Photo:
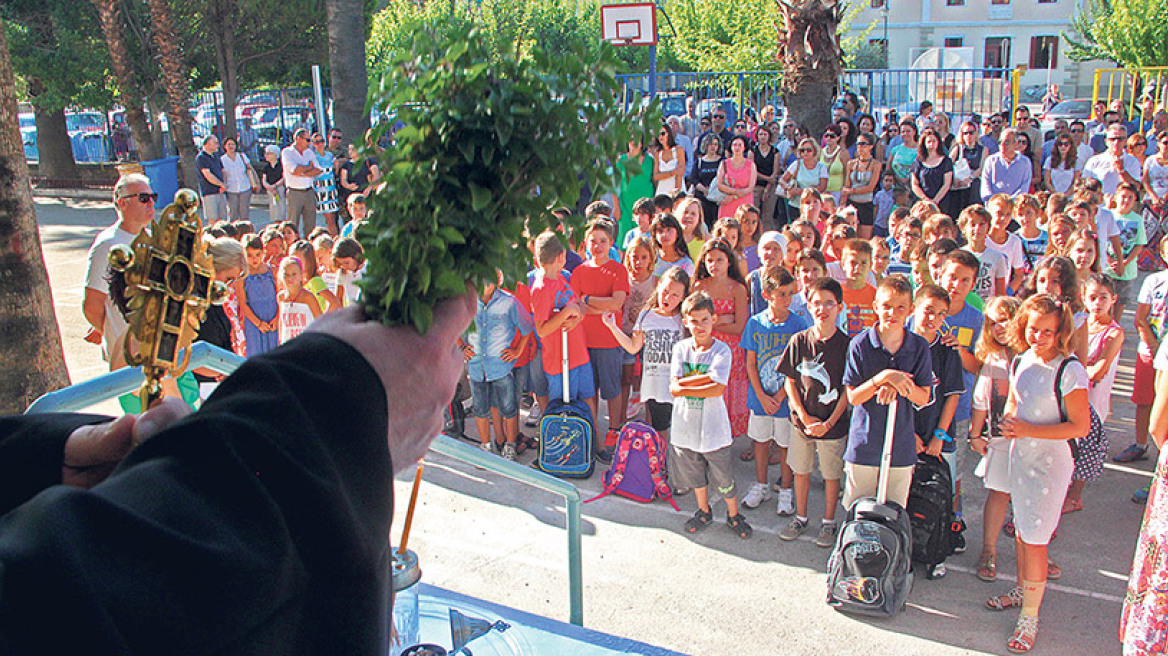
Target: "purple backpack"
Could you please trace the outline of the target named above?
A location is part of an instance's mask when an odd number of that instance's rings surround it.
[[[587,502],[594,501],[612,493],[643,503],[648,503],[657,497],[668,500],[675,510],[680,510],[673,499],[672,490],[667,482],[665,441],[656,430],[644,421],[633,420],[626,423],[619,432],[612,463],[604,476],[602,493]]]

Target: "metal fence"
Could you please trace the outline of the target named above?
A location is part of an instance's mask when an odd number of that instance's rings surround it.
[[[317,128],[316,106],[312,87],[250,91],[240,92],[235,113],[241,148],[253,159],[258,158],[264,147],[270,145],[282,147],[290,144],[292,135],[298,127]],[[137,148],[125,119],[125,109],[116,107],[108,110],[71,110],[66,112],[66,124],[76,162],[108,162],[138,159]],[[227,133],[222,90],[194,92],[191,98],[192,131],[197,144],[208,134],[215,134],[221,138]],[[21,113],[20,126],[26,160],[39,160],[36,129],[32,114]],[[174,153],[175,149],[169,133],[167,117],[147,115],[153,129],[161,135],[164,153]],[[331,107],[327,87],[323,90],[326,110]]]
[[[1108,104],[1117,99],[1122,101],[1124,109],[1123,121],[1143,120],[1150,121],[1152,116],[1143,116],[1145,110],[1156,111],[1168,108],[1168,90],[1164,89],[1168,81],[1168,67],[1101,68],[1095,71],[1092,98],[1092,105],[1101,100]]]
[[[938,110],[957,117],[1011,110],[1016,100],[1011,69],[866,69],[845,71],[839,82],[839,90],[856,92],[867,111],[882,119],[894,108],[900,115],[915,114],[921,101],[930,100]],[[665,115],[685,113],[686,98],[692,95],[697,102],[697,115],[708,114],[714,102],[720,102],[727,111],[727,120],[732,122],[748,107],[757,112],[767,105],[775,105],[779,117],[784,116],[781,71],[744,71],[740,72],[661,73],[656,76],[656,85]],[[622,99],[626,108],[646,100],[650,86],[648,74],[618,75],[622,88]]]

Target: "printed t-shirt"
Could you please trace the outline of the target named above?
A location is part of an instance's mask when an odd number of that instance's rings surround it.
[[[1106,271],[1110,270],[1110,262],[1113,258],[1111,239],[1113,236],[1118,237],[1120,232],[1116,219],[1111,211],[1100,207],[1095,216],[1099,258],[1101,268]]]
[[[1137,246],[1145,246],[1147,242],[1144,221],[1139,214],[1134,212],[1127,214],[1114,216],[1121,245],[1123,258],[1127,258]],[[1120,274],[1116,274],[1108,267],[1107,273],[1118,280],[1128,281],[1134,279],[1138,274],[1138,263],[1133,259]]]
[[[642,353],[641,399],[655,401],[661,403],[673,403],[674,399],[670,392],[671,363],[673,356],[673,346],[683,338],[683,324],[680,314],[664,316],[650,309],[641,312],[636,321],[633,331],[643,332],[644,343]]]
[[[732,438],[728,412],[722,396],[708,398],[674,397],[671,422],[670,441],[674,446],[700,453],[708,453],[732,445]],[[728,383],[732,362],[730,347],[716,338],[707,349],[698,349],[692,337],[680,341],[674,345],[670,377],[683,378],[692,374],[707,374],[713,382],[724,385]]]
[[[292,302],[280,302],[278,306],[279,310],[279,342],[282,344],[302,334],[314,318],[311,308],[306,303]]]
[[[868,328],[850,343],[843,381],[846,386],[853,388],[858,387],[886,369],[892,369],[907,372],[917,386],[932,387],[935,381],[932,369],[929,347],[923,338],[906,330],[903,341],[896,353],[889,353],[884,347],[875,328]],[[852,407],[845,461],[858,465],[879,466],[889,415],[889,406],[880,404],[875,395],[866,402]],[[900,396],[893,430],[892,467],[906,467],[915,464],[917,458],[913,421],[916,410],[906,398]]]
[[[840,399],[846,397],[843,379],[850,339],[843,330],[837,330],[826,340],[817,340],[813,330],[808,329],[792,337],[779,363],[779,373],[794,381],[804,409],[808,415],[823,422],[829,419]],[[837,423],[818,439],[839,439],[847,436],[849,420],[846,410]],[[806,427],[801,423],[796,415],[792,413],[790,418],[795,427],[806,435]]]
[[[1137,300],[1139,304],[1150,305],[1147,320],[1154,335],[1162,342],[1168,323],[1168,271],[1161,271],[1150,275],[1146,278],[1140,288]],[[1138,354],[1149,358],[1153,356],[1150,346],[1141,339],[1138,348]]]
[[[575,295],[583,303],[583,296],[612,297],[617,291],[630,292],[627,269],[619,262],[610,259],[601,266],[590,260],[583,263],[573,271],[570,286]],[[586,314],[581,324],[588,348],[620,348],[619,343],[608,328],[604,325],[601,314]],[[616,315],[618,325],[622,323],[622,312],[618,311]]]
[[[958,314],[947,316],[940,331],[944,334],[950,334],[955,336],[960,347],[970,351],[974,349],[984,324],[984,313],[967,303]],[[963,382],[965,388],[960,399],[954,421],[959,422],[968,419],[971,413],[971,403],[972,391],[975,380],[975,374],[967,371],[962,367]]]
[[[1005,243],[1001,244],[997,244],[991,239],[987,237],[985,244],[987,249],[996,251],[1000,253],[1006,258],[1007,270],[1006,280],[1008,285],[1015,269],[1024,269],[1026,266],[1026,259],[1024,245],[1020,237],[1013,233],[1008,233]]]
[[[539,271],[531,290],[533,315],[536,325],[546,321],[576,299],[568,283],[561,275],[549,280]],[[562,373],[562,328],[542,339],[542,357],[545,374],[558,375]],[[572,369],[589,362],[586,341],[582,322],[568,332],[568,367]]]
[[[874,299],[877,291],[874,286],[866,284],[863,288],[856,290],[843,286],[843,296],[844,302],[847,306],[847,333],[851,338],[876,324],[876,316],[874,310]]]
[[[964,372],[959,354],[953,348],[942,343],[940,331],[930,346],[930,355],[937,384],[929,404],[918,408],[914,421],[915,432],[927,446],[933,438],[934,431],[938,428],[944,404],[950,396],[964,394],[965,390]],[[943,442],[942,451],[948,453],[956,451],[956,442]],[[953,435],[953,430],[957,420],[955,416],[947,431],[956,441],[957,436]]]
[[[792,336],[810,327],[801,316],[789,312],[785,321],[776,323],[768,309],[751,317],[745,325],[739,345],[746,351],[755,353],[759,378],[764,394],[774,395],[784,386],[785,378],[778,370],[781,357]],[[748,387],[747,405],[751,413],[760,416],[788,417],[790,413],[788,403],[785,399],[779,409],[774,415],[769,415],[764,409],[752,383]]]
[[[980,253],[973,253],[979,260],[979,270],[976,276],[973,290],[984,302],[996,295],[995,287],[997,278],[1010,279],[1006,257],[999,252],[989,248],[987,242],[987,248]],[[973,251],[967,247],[966,250]]]
[[[1045,255],[1046,250],[1049,243],[1049,233],[1040,229],[1039,235],[1033,238],[1028,238],[1022,235],[1021,230],[1017,234],[1023,245],[1024,265],[1024,271],[1027,276],[1033,271],[1035,264],[1041,260]]]
[[[801,291],[792,295],[792,301],[788,311],[803,318],[808,327],[814,325],[814,319],[808,306],[804,293]],[[847,327],[847,303],[839,303],[839,312],[837,315],[836,325],[838,329],[846,333]],[[763,300],[763,310],[767,306]],[[752,297],[752,309],[753,307],[753,295]]]

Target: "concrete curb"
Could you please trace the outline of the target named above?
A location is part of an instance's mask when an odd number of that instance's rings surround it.
[[[43,198],[63,198],[78,199],[99,200],[112,201],[112,190],[108,189],[92,189],[88,188],[72,189],[39,189],[34,187],[32,191],[34,197]]]

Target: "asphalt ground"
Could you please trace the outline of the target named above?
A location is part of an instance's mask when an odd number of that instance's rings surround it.
[[[776,537],[790,519],[777,517],[775,499],[745,513],[755,530],[752,539],[740,540],[725,527],[725,506],[715,506],[715,523],[696,535],[686,535],[681,526],[696,508],[692,495],[678,499],[681,513],[659,500],[647,506],[612,496],[584,506],[584,620],[587,627],[686,653],[700,655],[745,654],[1002,654],[1017,614],[983,610],[985,597],[1008,590],[1015,568],[1013,549],[1005,535],[999,541],[999,582],[990,585],[975,578],[974,570],[981,545],[981,512],[985,491],[972,473],[977,458],[968,457],[964,469],[968,552],[949,558],[947,578],[931,582],[918,573],[907,611],[892,620],[860,618],[837,613],[825,604],[827,551],[812,544],[823,506],[822,486],[813,482],[811,500],[812,530],[791,544]],[[562,504],[557,497],[433,453],[427,460],[410,545],[420,556],[425,582],[559,620],[568,617],[567,543]],[[1149,480],[1153,459],[1129,465],[1108,462],[1102,478],[1086,488],[1084,510],[1064,517],[1050,552],[1065,574],[1047,587],[1035,654],[1119,655],[1118,621],[1143,509],[1130,501],[1131,493]],[[87,327],[80,311],[86,251],[96,234],[115,219],[111,204],[105,200],[37,197],[36,202],[43,246],[71,378],[75,383],[105,372],[98,348],[81,340]],[[1132,441],[1134,406],[1129,402],[1136,336],[1130,308],[1123,320],[1126,338],[1107,427],[1113,456]],[[413,475],[408,471],[398,480],[393,540],[398,541]],[[753,480],[753,463],[735,462],[735,474],[742,493]],[[599,493],[602,468],[578,484],[585,499]],[[255,207],[251,218],[261,227],[267,220],[266,209]],[[117,413],[115,404],[103,404],[99,409]],[[735,454],[748,447],[743,439],[734,448]],[[519,461],[530,462],[535,454],[527,452]]]

